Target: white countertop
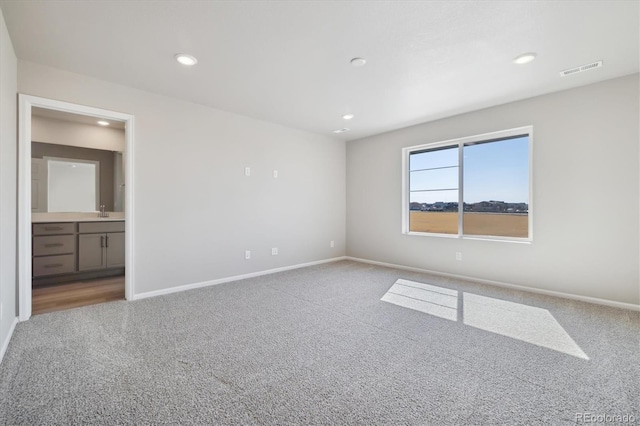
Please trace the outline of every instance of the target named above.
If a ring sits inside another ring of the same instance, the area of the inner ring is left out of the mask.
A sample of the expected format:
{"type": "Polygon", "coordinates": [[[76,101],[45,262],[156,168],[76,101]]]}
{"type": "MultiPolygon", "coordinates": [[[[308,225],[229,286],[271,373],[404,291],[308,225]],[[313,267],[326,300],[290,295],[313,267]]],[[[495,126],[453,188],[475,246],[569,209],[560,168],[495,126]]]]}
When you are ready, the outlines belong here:
{"type": "Polygon", "coordinates": [[[98,216],[98,212],[80,213],[71,212],[69,213],[32,213],[31,223],[61,222],[86,222],[117,221],[121,221],[125,220],[124,216],[124,212],[108,212],[109,216],[104,218],[98,216]]]}

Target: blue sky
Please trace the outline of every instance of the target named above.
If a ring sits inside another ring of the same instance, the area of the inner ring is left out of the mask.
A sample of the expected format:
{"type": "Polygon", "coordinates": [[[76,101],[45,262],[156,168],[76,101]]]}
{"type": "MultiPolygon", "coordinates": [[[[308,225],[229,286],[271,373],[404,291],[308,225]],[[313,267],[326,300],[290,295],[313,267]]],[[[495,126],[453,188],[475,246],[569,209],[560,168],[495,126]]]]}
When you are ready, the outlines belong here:
{"type": "MultiPolygon", "coordinates": [[[[529,178],[529,157],[528,136],[501,141],[472,145],[464,147],[464,200],[467,204],[481,201],[496,200],[508,202],[528,202],[529,178]]],[[[410,190],[439,190],[426,192],[411,192],[409,201],[425,203],[458,201],[458,147],[418,154],[410,155],[410,190]]]]}

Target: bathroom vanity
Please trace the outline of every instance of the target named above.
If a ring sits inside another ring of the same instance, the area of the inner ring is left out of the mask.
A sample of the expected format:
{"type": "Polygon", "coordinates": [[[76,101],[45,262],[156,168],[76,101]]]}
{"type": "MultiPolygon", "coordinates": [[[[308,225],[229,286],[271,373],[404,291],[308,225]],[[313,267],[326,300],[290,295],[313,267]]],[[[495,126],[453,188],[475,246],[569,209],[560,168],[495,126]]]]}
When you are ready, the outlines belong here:
{"type": "Polygon", "coordinates": [[[99,217],[92,213],[33,213],[32,218],[32,274],[34,286],[120,275],[124,274],[125,260],[125,223],[122,213],[112,213],[114,217],[99,217]]]}

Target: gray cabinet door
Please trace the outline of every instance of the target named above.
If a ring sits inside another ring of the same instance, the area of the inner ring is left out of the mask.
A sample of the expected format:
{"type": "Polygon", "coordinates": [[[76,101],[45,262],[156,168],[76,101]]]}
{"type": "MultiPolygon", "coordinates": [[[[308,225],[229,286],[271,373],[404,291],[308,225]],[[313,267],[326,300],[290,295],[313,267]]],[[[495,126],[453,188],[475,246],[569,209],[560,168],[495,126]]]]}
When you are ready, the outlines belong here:
{"type": "Polygon", "coordinates": [[[107,241],[106,248],[107,268],[118,267],[125,267],[125,235],[124,231],[119,233],[110,233],[106,234],[107,241]]]}
{"type": "Polygon", "coordinates": [[[85,271],[105,268],[106,264],[106,253],[104,248],[106,235],[104,234],[82,234],[78,236],[78,271],[85,271]]]}

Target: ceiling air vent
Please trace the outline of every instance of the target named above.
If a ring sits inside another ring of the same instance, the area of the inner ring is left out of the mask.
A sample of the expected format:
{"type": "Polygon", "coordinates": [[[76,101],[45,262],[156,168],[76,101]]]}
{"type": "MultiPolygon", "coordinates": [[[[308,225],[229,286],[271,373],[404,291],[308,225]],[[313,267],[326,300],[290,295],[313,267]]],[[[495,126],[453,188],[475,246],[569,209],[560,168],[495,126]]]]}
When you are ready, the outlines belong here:
{"type": "Polygon", "coordinates": [[[561,71],[559,76],[563,77],[571,75],[590,70],[602,67],[603,65],[603,61],[598,61],[593,63],[592,63],[573,68],[561,71]]]}

